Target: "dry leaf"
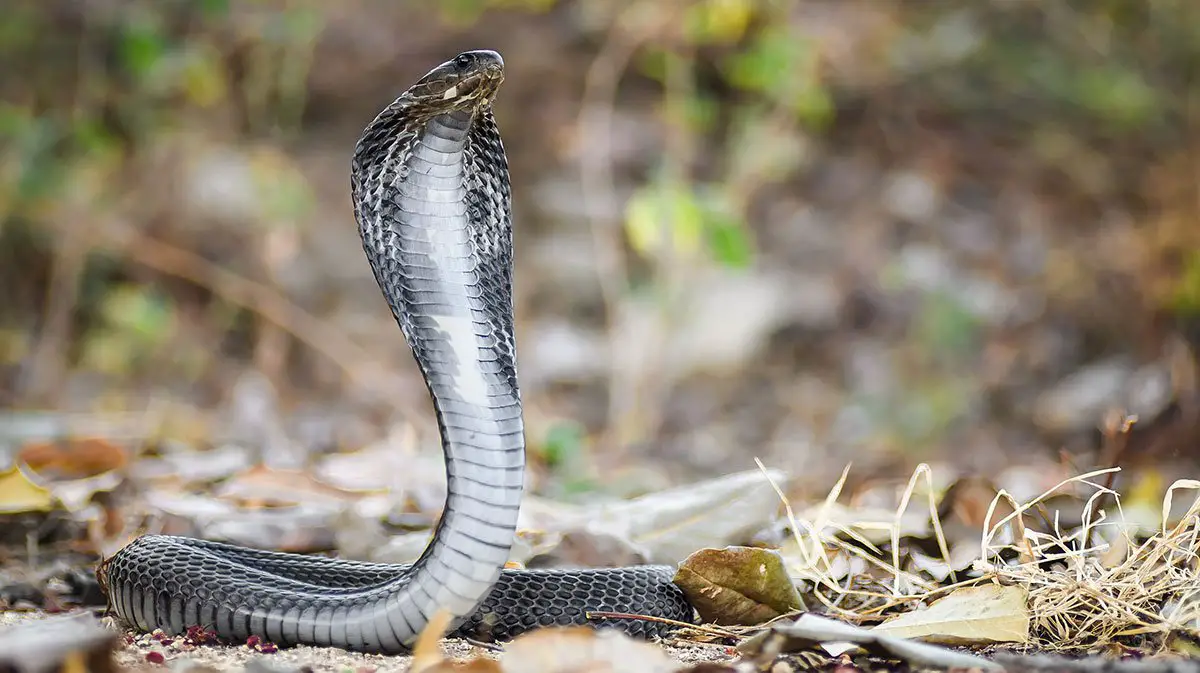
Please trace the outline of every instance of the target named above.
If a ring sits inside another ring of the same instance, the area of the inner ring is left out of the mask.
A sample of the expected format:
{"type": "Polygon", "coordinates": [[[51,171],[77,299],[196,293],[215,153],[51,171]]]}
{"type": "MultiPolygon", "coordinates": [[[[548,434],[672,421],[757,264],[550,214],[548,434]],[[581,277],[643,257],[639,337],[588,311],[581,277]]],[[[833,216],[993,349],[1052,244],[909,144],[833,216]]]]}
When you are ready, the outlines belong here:
{"type": "Polygon", "coordinates": [[[277,469],[257,464],[224,482],[215,492],[216,497],[246,508],[260,508],[293,507],[300,503],[327,502],[348,502],[351,495],[337,488],[323,484],[304,471],[277,469]]]}
{"type": "Polygon", "coordinates": [[[875,627],[874,631],[906,638],[917,638],[930,642],[958,645],[981,645],[1005,642],[1025,643],[1029,638],[1030,615],[1027,605],[1027,592],[1023,587],[988,584],[980,586],[960,588],[933,603],[926,609],[905,613],[875,627]]]}
{"type": "Polygon", "coordinates": [[[19,466],[14,465],[7,470],[0,472],[0,513],[8,514],[32,512],[46,512],[55,508],[55,499],[50,491],[32,480],[19,466]]]}
{"type": "Polygon", "coordinates": [[[0,626],[0,671],[60,671],[67,673],[74,671],[110,671],[117,670],[113,660],[113,651],[118,639],[117,633],[104,627],[92,614],[85,612],[44,618],[7,626],[0,626]]]}
{"type": "Polygon", "coordinates": [[[644,641],[636,640],[618,631],[611,629],[596,630],[586,627],[549,627],[523,634],[507,645],[501,660],[501,669],[505,673],[671,673],[679,668],[679,664],[658,647],[644,641]]]}
{"type": "Polygon", "coordinates": [[[447,630],[451,621],[450,613],[445,610],[439,610],[419,636],[414,648],[409,673],[504,673],[496,660],[478,657],[463,662],[445,658],[442,653],[440,642],[447,630]]]}
{"type": "Polygon", "coordinates": [[[124,468],[128,464],[129,458],[127,451],[116,444],[98,438],[87,438],[25,444],[17,454],[18,461],[24,463],[41,477],[49,479],[81,479],[124,468]]]}
{"type": "Polygon", "coordinates": [[[750,470],[646,495],[631,500],[582,508],[580,517],[590,529],[628,540],[646,550],[650,563],[677,563],[699,548],[714,547],[740,541],[751,534],[778,511],[781,503],[770,482],[783,486],[787,481],[786,473],[776,470],[750,470]],[[721,516],[712,516],[717,507],[721,516]]]}
{"type": "Polygon", "coordinates": [[[726,625],[740,624],[749,625],[760,624],[792,611],[804,609],[804,605],[788,573],[782,556],[775,550],[747,547],[727,547],[723,549],[705,549],[694,553],[683,562],[676,574],[675,580],[698,611],[703,621],[726,625]]]}

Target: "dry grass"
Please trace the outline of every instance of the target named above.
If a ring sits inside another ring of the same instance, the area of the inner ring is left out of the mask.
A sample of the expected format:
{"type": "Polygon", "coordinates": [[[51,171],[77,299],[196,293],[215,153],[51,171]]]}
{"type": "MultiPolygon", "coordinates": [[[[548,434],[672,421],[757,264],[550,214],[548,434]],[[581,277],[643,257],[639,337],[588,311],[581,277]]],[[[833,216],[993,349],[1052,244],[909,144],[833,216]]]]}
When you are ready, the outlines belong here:
{"type": "MultiPolygon", "coordinates": [[[[1037,646],[1049,650],[1072,650],[1130,643],[1129,638],[1166,635],[1176,630],[1195,631],[1200,617],[1200,539],[1200,496],[1195,499],[1185,514],[1171,527],[1168,522],[1172,496],[1180,489],[1197,490],[1200,482],[1181,480],[1172,485],[1164,499],[1162,529],[1139,542],[1119,521],[1086,521],[1077,531],[1029,532],[1024,539],[1025,553],[1020,563],[1004,564],[993,561],[986,568],[1002,581],[1022,585],[1028,589],[1033,634],[1038,638],[1037,646]],[[1107,541],[1087,544],[1094,537],[1107,537],[1107,541]]],[[[1096,495],[1109,494],[1121,512],[1119,494],[1098,486],[1096,495]]]]}
{"type": "Polygon", "coordinates": [[[958,573],[970,572],[972,578],[959,581],[949,563],[951,543],[946,539],[936,506],[930,468],[921,464],[910,478],[888,530],[891,543],[886,551],[866,540],[861,531],[880,527],[880,522],[847,525],[830,521],[825,515],[840,496],[848,472],[831,489],[823,505],[808,521],[797,516],[783,492],[778,488],[800,557],[793,569],[798,578],[812,583],[811,595],[833,616],[855,622],[874,622],[931,601],[959,587],[987,582],[1021,586],[1027,591],[1030,620],[1030,649],[1064,652],[1126,646],[1160,650],[1173,632],[1197,635],[1200,628],[1200,480],[1179,480],[1168,488],[1162,504],[1161,528],[1150,533],[1128,524],[1119,494],[1094,480],[1119,468],[1099,470],[1067,479],[1028,502],[1018,503],[1002,489],[991,502],[976,559],[958,573]],[[946,566],[942,581],[916,566],[902,547],[900,521],[921,479],[927,486],[931,531],[946,566]],[[1057,510],[1047,512],[1049,498],[1067,494],[1082,510],[1082,524],[1064,530],[1057,510]],[[1180,492],[1195,496],[1187,512],[1171,521],[1172,502],[1180,492]],[[1007,503],[1013,511],[991,524],[998,507],[1007,503]],[[1105,501],[1113,504],[1109,511],[1096,506],[1105,501]]]}

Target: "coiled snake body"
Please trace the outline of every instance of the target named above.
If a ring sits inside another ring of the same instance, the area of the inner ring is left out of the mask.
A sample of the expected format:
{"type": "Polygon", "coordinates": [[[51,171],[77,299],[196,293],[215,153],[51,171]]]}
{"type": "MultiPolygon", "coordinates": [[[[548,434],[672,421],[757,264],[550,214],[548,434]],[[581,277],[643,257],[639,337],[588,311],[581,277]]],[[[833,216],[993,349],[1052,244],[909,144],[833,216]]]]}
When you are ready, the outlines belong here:
{"type": "MultiPolygon", "coordinates": [[[[428,73],[379,114],[364,130],[351,161],[351,190],[365,254],[427,384],[436,411],[446,463],[447,497],[441,519],[425,552],[411,565],[374,564],[264,551],[188,538],[154,535],[141,536],[102,564],[99,573],[113,613],[135,628],[180,633],[192,626],[206,627],[231,640],[257,635],[279,645],[310,644],[381,653],[404,653],[438,610],[448,610],[456,633],[482,639],[506,639],[537,626],[587,623],[587,611],[609,611],[650,615],[691,622],[693,609],[672,581],[673,569],[665,565],[581,570],[505,570],[523,491],[525,444],[521,402],[516,373],[513,323],[511,198],[507,162],[491,104],[504,76],[503,61],[496,52],[482,50],[462,53],[428,73]]],[[[615,619],[604,623],[643,637],[661,632],[655,622],[615,619]]]]}

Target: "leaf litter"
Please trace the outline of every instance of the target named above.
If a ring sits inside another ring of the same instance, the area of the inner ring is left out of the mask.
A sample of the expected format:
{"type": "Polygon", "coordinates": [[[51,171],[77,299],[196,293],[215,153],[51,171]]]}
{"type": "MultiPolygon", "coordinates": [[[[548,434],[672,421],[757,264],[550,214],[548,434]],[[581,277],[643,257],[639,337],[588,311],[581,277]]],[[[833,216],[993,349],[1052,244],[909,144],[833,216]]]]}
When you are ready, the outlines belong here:
{"type": "MultiPolygon", "coordinates": [[[[849,467],[822,501],[796,508],[787,495],[785,474],[759,464],[759,469],[618,502],[566,503],[529,496],[512,562],[528,566],[593,565],[650,562],[679,564],[678,582],[696,606],[703,621],[656,645],[586,629],[546,629],[505,644],[502,653],[434,638],[420,670],[549,671],[572,656],[578,671],[698,670],[727,671],[803,670],[808,666],[904,662],[915,667],[992,666],[964,649],[1009,658],[1029,652],[1170,658],[1200,653],[1199,481],[1176,480],[1156,507],[1143,487],[1129,503],[1100,481],[1116,468],[1069,477],[1019,501],[1013,492],[972,476],[937,485],[931,466],[919,465],[887,510],[885,491],[844,493],[849,467]],[[704,659],[720,663],[721,668],[696,669],[704,659]]],[[[6,541],[0,575],[0,609],[95,607],[62,587],[67,580],[33,553],[67,549],[105,556],[143,530],[177,532],[300,552],[329,551],[368,560],[410,561],[424,548],[440,494],[424,470],[408,482],[355,480],[398,442],[408,447],[406,460],[421,461],[410,432],[355,452],[333,453],[309,468],[275,468],[234,458],[245,453],[224,445],[204,452],[168,442],[76,441],[23,441],[0,473],[0,516],[26,534],[6,541]],[[62,596],[40,606],[5,588],[54,586],[62,596]]],[[[310,661],[339,661],[337,652],[304,647],[274,652],[271,643],[215,645],[151,634],[130,636],[116,652],[123,665],[205,661],[205,666],[251,665],[260,656],[299,671],[310,661]]],[[[367,657],[354,670],[394,670],[367,657]]]]}

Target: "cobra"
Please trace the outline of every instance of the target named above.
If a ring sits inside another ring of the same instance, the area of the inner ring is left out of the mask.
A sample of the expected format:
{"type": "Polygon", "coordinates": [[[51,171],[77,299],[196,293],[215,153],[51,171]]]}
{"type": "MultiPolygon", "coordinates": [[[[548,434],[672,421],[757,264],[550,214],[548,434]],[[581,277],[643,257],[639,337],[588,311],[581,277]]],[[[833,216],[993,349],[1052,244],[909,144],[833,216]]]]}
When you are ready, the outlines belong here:
{"type": "MultiPolygon", "coordinates": [[[[306,644],[380,653],[406,653],[437,611],[449,613],[451,632],[484,640],[503,640],[544,625],[589,624],[588,611],[632,613],[691,623],[694,609],[672,581],[673,567],[658,565],[589,569],[506,569],[524,490],[525,434],[515,355],[511,191],[507,159],[491,106],[504,77],[503,59],[494,50],[467,51],[431,70],[376,116],[357,141],[351,163],[351,192],[365,256],[424,379],[436,413],[446,467],[447,494],[441,517],[427,548],[413,564],[379,564],[267,551],[184,537],[142,535],[101,564],[98,573],[113,614],[136,629],[179,633],[197,625],[226,639],[244,639],[254,634],[282,646],[306,644]]],[[[615,619],[601,622],[638,636],[654,636],[669,628],[651,620],[615,619]]]]}

